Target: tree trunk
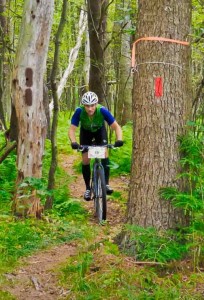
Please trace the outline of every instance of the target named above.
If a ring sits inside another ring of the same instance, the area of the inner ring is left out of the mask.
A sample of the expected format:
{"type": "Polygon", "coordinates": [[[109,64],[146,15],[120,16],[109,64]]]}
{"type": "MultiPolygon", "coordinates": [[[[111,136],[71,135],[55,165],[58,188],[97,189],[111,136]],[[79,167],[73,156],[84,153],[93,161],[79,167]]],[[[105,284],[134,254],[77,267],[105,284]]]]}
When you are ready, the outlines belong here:
{"type": "MultiPolygon", "coordinates": [[[[62,78],[61,78],[57,87],[57,92],[58,100],[60,100],[65,87],[68,79],[74,68],[75,63],[77,59],[79,50],[81,46],[83,35],[85,30],[87,26],[87,16],[82,7],[81,9],[78,26],[79,30],[78,32],[75,46],[70,50],[69,59],[68,65],[63,74],[62,78]]],[[[53,107],[53,99],[52,101],[49,106],[50,106],[50,111],[52,111],[53,107]]]]}
{"type": "MultiPolygon", "coordinates": [[[[55,46],[54,60],[52,68],[51,77],[51,86],[54,105],[54,110],[52,124],[51,135],[52,153],[52,157],[51,164],[49,172],[48,189],[50,190],[54,189],[55,185],[55,173],[57,166],[58,163],[57,158],[57,133],[58,121],[59,105],[58,92],[56,79],[58,70],[59,63],[59,59],[60,43],[63,32],[64,27],[66,23],[66,17],[68,5],[68,1],[67,0],[63,0],[62,11],[61,17],[57,33],[56,35],[55,46]]],[[[53,204],[53,197],[49,196],[46,201],[45,205],[45,209],[51,209],[53,204]]]]}
{"type": "Polygon", "coordinates": [[[88,26],[89,30],[90,48],[90,62],[89,85],[89,89],[97,94],[99,98],[99,102],[101,103],[105,101],[106,93],[105,73],[104,62],[104,48],[105,40],[106,18],[108,0],[97,0],[99,1],[92,0],[88,0],[88,26]]]}
{"type": "MultiPolygon", "coordinates": [[[[132,120],[132,96],[133,82],[132,77],[130,71],[130,36],[127,32],[122,34],[121,47],[120,68],[119,88],[118,101],[119,105],[118,106],[120,112],[120,117],[118,121],[121,125],[125,125],[127,122],[132,120]]],[[[130,20],[125,28],[127,31],[131,24],[130,20]]]]}
{"type": "Polygon", "coordinates": [[[80,47],[81,47],[82,38],[85,30],[87,26],[87,16],[82,7],[81,10],[79,20],[79,26],[78,24],[79,31],[77,35],[76,45],[71,49],[69,57],[69,62],[67,67],[59,83],[57,90],[58,98],[60,99],[64,88],[66,84],[68,78],[72,71],[73,71],[74,65],[76,61],[80,47]]]}
{"type": "Polygon", "coordinates": [[[84,67],[83,65],[84,77],[83,75],[86,91],[89,85],[89,75],[90,71],[89,73],[90,67],[90,44],[88,32],[87,30],[86,35],[85,46],[85,50],[84,67]]]}
{"type": "Polygon", "coordinates": [[[46,134],[47,139],[50,139],[51,137],[51,129],[50,122],[51,124],[50,117],[49,100],[49,91],[45,83],[43,85],[43,101],[44,109],[46,117],[47,127],[47,136],[46,134]]]}
{"type": "Polygon", "coordinates": [[[16,114],[16,110],[14,104],[15,103],[12,103],[11,108],[10,126],[9,131],[9,137],[10,141],[16,141],[17,143],[18,137],[18,133],[19,131],[18,126],[18,122],[16,114]]]}
{"type": "Polygon", "coordinates": [[[38,1],[34,0],[27,0],[25,3],[18,47],[14,67],[12,83],[12,95],[15,108],[18,126],[17,169],[18,169],[17,190],[14,200],[14,213],[18,215],[28,215],[39,216],[41,211],[40,200],[35,190],[27,197],[22,198],[23,190],[18,191],[18,185],[24,178],[29,177],[41,178],[42,172],[42,159],[44,148],[44,143],[46,136],[46,119],[43,104],[43,77],[45,69],[50,34],[54,7],[54,0],[47,1],[45,0],[38,1]]]}
{"type": "Polygon", "coordinates": [[[116,100],[114,104],[115,106],[116,118],[120,125],[124,125],[128,121],[132,120],[132,94],[133,82],[132,77],[130,71],[130,60],[131,56],[130,51],[131,40],[131,36],[128,31],[131,26],[130,15],[127,14],[129,8],[129,4],[126,0],[122,3],[118,0],[116,6],[115,18],[124,21],[114,22],[113,33],[114,44],[113,51],[113,57],[115,69],[116,77],[116,92],[116,100]],[[120,8],[123,7],[123,9],[120,8]]]}
{"type": "Polygon", "coordinates": [[[0,0],[0,131],[1,129],[5,129],[7,128],[5,118],[4,108],[3,99],[3,94],[5,83],[4,84],[5,78],[5,45],[6,25],[6,19],[4,15],[5,8],[6,4],[6,0],[0,0]]]}
{"type": "MultiPolygon", "coordinates": [[[[185,124],[189,117],[189,113],[191,105],[191,97],[189,77],[190,69],[190,47],[179,44],[166,42],[146,41],[141,41],[137,44],[136,51],[137,71],[134,77],[133,114],[134,123],[133,134],[133,141],[132,166],[128,207],[127,222],[145,227],[152,226],[159,229],[175,228],[179,224],[185,223],[185,217],[181,212],[172,207],[170,203],[161,199],[158,194],[160,188],[168,186],[178,186],[179,182],[175,179],[178,172],[179,153],[178,136],[183,133],[185,124]]],[[[186,41],[190,31],[191,15],[191,0],[172,1],[156,0],[152,1],[146,0],[139,0],[138,31],[138,38],[147,37],[163,37],[177,40],[186,41]]]]}
{"type": "Polygon", "coordinates": [[[9,142],[4,146],[6,147],[1,148],[0,151],[0,164],[5,160],[10,153],[10,152],[16,148],[16,143],[14,140],[13,142],[9,142]]]}

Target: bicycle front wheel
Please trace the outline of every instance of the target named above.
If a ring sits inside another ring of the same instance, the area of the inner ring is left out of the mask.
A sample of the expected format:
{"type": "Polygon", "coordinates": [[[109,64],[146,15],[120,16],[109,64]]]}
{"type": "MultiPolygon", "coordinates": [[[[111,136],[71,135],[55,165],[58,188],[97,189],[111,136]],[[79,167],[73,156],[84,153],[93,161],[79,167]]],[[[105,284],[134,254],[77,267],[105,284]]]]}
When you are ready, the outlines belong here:
{"type": "Polygon", "coordinates": [[[96,173],[97,175],[96,179],[95,194],[95,208],[96,212],[99,222],[107,220],[106,219],[107,208],[106,199],[106,186],[105,181],[104,170],[99,168],[96,173]]]}

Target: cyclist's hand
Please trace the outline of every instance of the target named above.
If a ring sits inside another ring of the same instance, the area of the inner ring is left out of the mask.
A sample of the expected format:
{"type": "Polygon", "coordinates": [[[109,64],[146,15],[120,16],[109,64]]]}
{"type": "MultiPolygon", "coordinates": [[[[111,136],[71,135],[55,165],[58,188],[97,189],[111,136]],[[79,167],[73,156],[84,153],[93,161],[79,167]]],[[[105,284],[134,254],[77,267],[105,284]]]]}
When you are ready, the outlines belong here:
{"type": "Polygon", "coordinates": [[[117,140],[114,145],[114,147],[119,147],[123,146],[124,142],[121,140],[117,140]]]}
{"type": "Polygon", "coordinates": [[[71,145],[72,149],[76,149],[75,150],[80,148],[80,145],[76,142],[72,142],[71,145]]]}

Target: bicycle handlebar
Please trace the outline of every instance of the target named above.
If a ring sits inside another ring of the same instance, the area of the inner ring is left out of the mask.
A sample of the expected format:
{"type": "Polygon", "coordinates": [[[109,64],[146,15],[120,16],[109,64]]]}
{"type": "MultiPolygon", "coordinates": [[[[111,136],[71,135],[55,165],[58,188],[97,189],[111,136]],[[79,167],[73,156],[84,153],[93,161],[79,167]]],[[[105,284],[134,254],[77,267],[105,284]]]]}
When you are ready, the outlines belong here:
{"type": "Polygon", "coordinates": [[[80,147],[76,150],[78,151],[82,151],[87,150],[91,147],[105,147],[111,149],[117,148],[112,144],[107,144],[105,145],[80,145],[80,147]]]}

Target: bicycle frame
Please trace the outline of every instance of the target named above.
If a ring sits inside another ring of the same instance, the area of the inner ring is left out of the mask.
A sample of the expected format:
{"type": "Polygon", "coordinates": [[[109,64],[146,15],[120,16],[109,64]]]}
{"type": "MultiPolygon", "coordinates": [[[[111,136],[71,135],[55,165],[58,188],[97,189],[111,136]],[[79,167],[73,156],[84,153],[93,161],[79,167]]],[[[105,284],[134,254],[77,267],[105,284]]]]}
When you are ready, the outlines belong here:
{"type": "Polygon", "coordinates": [[[94,158],[93,169],[92,168],[91,190],[92,198],[94,201],[94,209],[100,223],[106,220],[107,205],[106,202],[106,187],[104,169],[102,164],[101,161],[102,158],[105,158],[105,147],[109,148],[113,148],[113,145],[106,145],[102,146],[80,146],[82,147],[81,151],[85,150],[83,149],[88,149],[88,151],[93,150],[92,154],[88,153],[90,154],[89,159],[94,158]],[[103,149],[104,151],[101,150],[103,149]]]}
{"type": "Polygon", "coordinates": [[[91,192],[93,196],[95,213],[98,218],[99,222],[100,223],[106,220],[107,207],[106,200],[106,188],[104,170],[103,166],[101,162],[101,158],[96,157],[93,164],[92,177],[91,188],[91,192]]]}

